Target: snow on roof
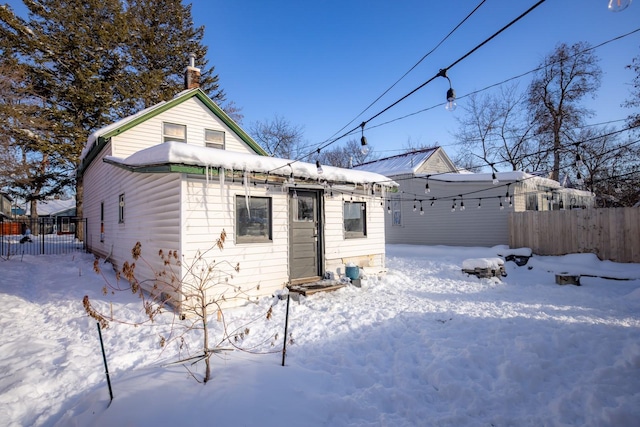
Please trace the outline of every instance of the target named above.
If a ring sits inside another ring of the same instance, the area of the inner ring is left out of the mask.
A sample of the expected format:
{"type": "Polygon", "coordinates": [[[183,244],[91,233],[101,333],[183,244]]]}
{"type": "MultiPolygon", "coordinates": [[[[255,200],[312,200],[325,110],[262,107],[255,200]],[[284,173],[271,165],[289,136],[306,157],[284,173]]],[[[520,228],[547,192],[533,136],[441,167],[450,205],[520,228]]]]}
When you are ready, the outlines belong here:
{"type": "Polygon", "coordinates": [[[229,151],[191,145],[179,142],[171,141],[144,149],[124,159],[108,155],[105,160],[128,166],[147,166],[167,164],[179,164],[249,171],[281,176],[289,176],[293,171],[294,177],[322,180],[333,182],[345,182],[361,184],[372,183],[394,188],[398,184],[383,175],[372,172],[326,166],[322,165],[323,173],[318,173],[316,165],[299,161],[229,151]]]}
{"type": "Polygon", "coordinates": [[[353,167],[358,170],[373,172],[390,176],[415,173],[424,163],[437,149],[437,147],[419,150],[369,162],[353,167]]]}
{"type": "Polygon", "coordinates": [[[38,215],[50,215],[76,208],[76,202],[74,198],[64,200],[58,199],[37,202],[37,211],[38,215]]]}

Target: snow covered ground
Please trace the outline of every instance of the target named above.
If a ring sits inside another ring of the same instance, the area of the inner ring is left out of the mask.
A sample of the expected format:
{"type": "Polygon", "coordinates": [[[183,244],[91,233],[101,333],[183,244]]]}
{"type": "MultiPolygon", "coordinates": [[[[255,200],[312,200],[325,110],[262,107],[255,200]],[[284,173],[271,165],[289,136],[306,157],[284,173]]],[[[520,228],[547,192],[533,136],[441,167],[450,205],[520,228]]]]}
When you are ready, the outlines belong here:
{"type": "MultiPolygon", "coordinates": [[[[110,403],[96,324],[82,309],[83,295],[106,308],[111,302],[115,316],[141,320],[140,300],[130,294],[102,295],[103,279],[92,271],[93,258],[88,254],[13,257],[0,263],[0,421],[6,426],[202,426],[631,426],[640,424],[640,265],[602,262],[590,254],[532,258],[524,267],[506,261],[507,278],[481,279],[461,273],[462,263],[469,258],[493,258],[505,248],[465,248],[388,245],[387,252],[388,274],[381,279],[368,278],[361,288],[350,286],[331,293],[318,293],[291,304],[286,365],[281,367],[286,301],[271,298],[225,313],[231,328],[257,318],[241,345],[254,353],[234,351],[213,359],[213,380],[206,385],[198,384],[181,365],[170,365],[178,356],[173,344],[161,351],[157,340],[170,329],[168,315],[156,326],[135,327],[114,323],[102,331],[115,399],[110,403]],[[633,280],[616,280],[582,276],[582,286],[556,285],[554,274],[564,272],[633,280]],[[270,321],[263,314],[275,303],[270,321]]],[[[220,324],[212,318],[213,336],[220,337],[220,324]]],[[[104,274],[112,280],[113,272],[107,267],[104,274]]],[[[202,373],[202,366],[195,365],[196,376],[202,373]]]]}

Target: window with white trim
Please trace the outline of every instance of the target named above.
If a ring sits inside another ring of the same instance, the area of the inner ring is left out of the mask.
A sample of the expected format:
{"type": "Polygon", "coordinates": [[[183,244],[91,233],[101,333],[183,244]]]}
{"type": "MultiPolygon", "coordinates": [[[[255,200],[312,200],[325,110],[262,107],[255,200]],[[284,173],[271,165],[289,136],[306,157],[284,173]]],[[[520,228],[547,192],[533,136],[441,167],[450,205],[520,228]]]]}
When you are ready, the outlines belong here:
{"type": "Polygon", "coordinates": [[[186,125],[164,122],[163,125],[163,142],[173,141],[182,142],[186,142],[186,125]]]}
{"type": "Polygon", "coordinates": [[[343,217],[345,238],[359,238],[366,237],[366,202],[353,202],[344,202],[343,211],[343,217]]]}
{"type": "Polygon", "coordinates": [[[225,132],[217,130],[205,129],[205,143],[206,147],[220,149],[225,149],[225,132]]]}
{"type": "Polygon", "coordinates": [[[118,210],[118,222],[120,223],[124,223],[124,217],[125,201],[125,197],[124,193],[119,195],[118,210]]]}
{"type": "Polygon", "coordinates": [[[238,195],[236,198],[236,243],[253,243],[268,242],[272,241],[272,219],[271,198],[261,197],[247,197],[238,195]]]}

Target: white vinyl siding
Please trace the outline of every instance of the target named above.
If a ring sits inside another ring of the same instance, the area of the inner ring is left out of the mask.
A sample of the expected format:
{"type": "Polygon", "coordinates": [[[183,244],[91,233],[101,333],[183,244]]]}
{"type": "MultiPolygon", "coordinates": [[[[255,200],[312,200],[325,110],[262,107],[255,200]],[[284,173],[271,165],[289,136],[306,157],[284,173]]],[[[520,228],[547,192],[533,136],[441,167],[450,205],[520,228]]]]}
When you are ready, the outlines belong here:
{"type": "Polygon", "coordinates": [[[224,150],[255,154],[240,138],[196,98],[191,98],[169,110],[159,114],[118,135],[112,137],[113,155],[117,157],[125,158],[142,149],[163,143],[163,123],[186,124],[186,143],[191,145],[206,146],[205,139],[205,129],[224,132],[225,136],[224,150]]]}
{"type": "MultiPolygon", "coordinates": [[[[392,225],[392,215],[385,215],[386,231],[386,243],[395,244],[444,245],[457,246],[489,246],[508,244],[508,214],[514,210],[503,200],[507,190],[505,186],[492,187],[490,182],[469,182],[447,183],[433,179],[429,180],[431,192],[424,195],[425,180],[421,178],[401,180],[401,190],[403,194],[416,194],[418,199],[422,201],[423,215],[420,215],[420,203],[417,204],[417,211],[413,211],[414,199],[406,198],[401,202],[403,211],[402,226],[392,225]],[[466,210],[460,211],[461,198],[456,194],[462,194],[466,210]],[[452,212],[453,198],[456,198],[456,210],[452,212]],[[500,210],[499,206],[501,199],[505,209],[500,210]],[[431,205],[431,197],[438,199],[431,205]],[[477,208],[481,197],[481,209],[477,208]]],[[[517,198],[513,201],[518,205],[523,202],[517,198]]],[[[511,185],[512,192],[516,186],[511,185]]]]}
{"type": "MultiPolygon", "coordinates": [[[[268,242],[246,244],[238,242],[235,233],[236,212],[235,205],[236,196],[245,197],[245,189],[242,185],[226,180],[223,187],[217,179],[207,181],[204,177],[188,176],[184,183],[184,202],[181,207],[184,216],[183,229],[185,240],[183,251],[187,263],[203,251],[211,248],[210,257],[223,259],[234,266],[239,263],[240,272],[233,272],[233,278],[229,280],[230,285],[238,287],[247,292],[246,298],[253,298],[264,295],[271,295],[276,289],[282,289],[288,281],[288,213],[287,194],[280,192],[267,192],[263,186],[251,186],[249,197],[268,197],[271,201],[271,213],[273,222],[272,240],[268,242]],[[223,250],[213,246],[223,230],[228,234],[223,250]]],[[[229,266],[220,265],[228,271],[229,266]]]]}
{"type": "MultiPolygon", "coordinates": [[[[125,261],[131,262],[131,250],[138,241],[142,244],[142,256],[156,269],[163,268],[158,256],[160,248],[165,251],[179,249],[180,241],[180,174],[145,174],[133,173],[103,162],[104,153],[89,166],[84,175],[84,195],[83,200],[84,216],[87,220],[87,232],[86,239],[89,250],[99,256],[108,257],[115,267],[120,269],[125,261]],[[120,194],[126,194],[125,223],[118,224],[118,198],[120,194]],[[102,202],[104,202],[104,236],[101,242],[101,223],[100,219],[102,202]]],[[[140,261],[135,268],[141,276],[153,277],[153,273],[140,261]]]]}
{"type": "Polygon", "coordinates": [[[325,227],[324,231],[325,271],[344,271],[344,265],[349,262],[353,262],[362,267],[369,267],[371,272],[376,272],[384,267],[385,245],[385,236],[384,223],[386,212],[386,205],[382,203],[380,197],[362,196],[357,197],[353,200],[366,203],[366,210],[367,236],[355,239],[346,239],[344,235],[343,212],[343,200],[339,197],[330,197],[325,194],[324,203],[325,208],[324,223],[325,227]]]}

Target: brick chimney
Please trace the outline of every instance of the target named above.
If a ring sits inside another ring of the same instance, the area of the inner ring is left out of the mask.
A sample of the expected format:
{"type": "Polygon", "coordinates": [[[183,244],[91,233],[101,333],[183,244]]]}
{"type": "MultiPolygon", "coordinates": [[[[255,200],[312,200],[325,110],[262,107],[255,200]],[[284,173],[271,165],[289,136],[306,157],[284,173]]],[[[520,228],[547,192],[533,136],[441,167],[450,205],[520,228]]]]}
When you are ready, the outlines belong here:
{"type": "Polygon", "coordinates": [[[196,57],[194,53],[189,53],[189,64],[185,70],[184,83],[186,91],[187,90],[200,87],[200,69],[195,67],[195,57],[196,57]]]}

